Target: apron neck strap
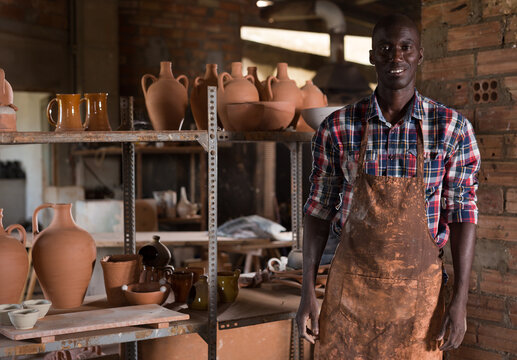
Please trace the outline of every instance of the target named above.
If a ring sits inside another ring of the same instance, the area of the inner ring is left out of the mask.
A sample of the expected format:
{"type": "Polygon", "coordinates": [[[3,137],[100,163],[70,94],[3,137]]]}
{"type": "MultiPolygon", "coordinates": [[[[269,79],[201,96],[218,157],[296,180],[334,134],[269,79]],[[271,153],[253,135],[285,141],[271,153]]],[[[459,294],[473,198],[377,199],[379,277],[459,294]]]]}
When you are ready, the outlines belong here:
{"type": "MultiPolygon", "coordinates": [[[[417,139],[417,178],[423,179],[424,173],[424,155],[423,136],[423,132],[422,128],[421,121],[417,119],[416,121],[417,139]]],[[[364,163],[367,145],[368,143],[368,132],[369,122],[364,119],[362,129],[363,131],[362,136],[358,161],[358,170],[365,172],[364,171],[364,163]]]]}

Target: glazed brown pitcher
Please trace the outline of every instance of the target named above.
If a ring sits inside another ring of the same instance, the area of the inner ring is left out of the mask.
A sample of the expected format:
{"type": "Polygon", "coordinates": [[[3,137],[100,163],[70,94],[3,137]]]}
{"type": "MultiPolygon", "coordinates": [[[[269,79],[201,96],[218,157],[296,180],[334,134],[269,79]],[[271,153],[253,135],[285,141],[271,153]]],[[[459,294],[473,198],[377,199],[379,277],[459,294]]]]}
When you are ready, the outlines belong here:
{"type": "Polygon", "coordinates": [[[88,125],[87,121],[83,124],[81,120],[80,109],[80,103],[86,100],[81,98],[80,94],[56,94],[56,98],[53,98],[49,103],[47,107],[47,116],[49,123],[55,127],[55,131],[83,131],[88,125]],[[57,103],[58,109],[58,118],[56,122],[52,116],[52,106],[57,103]]]}
{"type": "Polygon", "coordinates": [[[111,131],[108,115],[107,108],[107,93],[85,93],[84,98],[80,100],[87,102],[86,103],[86,122],[88,131],[111,131]]]}

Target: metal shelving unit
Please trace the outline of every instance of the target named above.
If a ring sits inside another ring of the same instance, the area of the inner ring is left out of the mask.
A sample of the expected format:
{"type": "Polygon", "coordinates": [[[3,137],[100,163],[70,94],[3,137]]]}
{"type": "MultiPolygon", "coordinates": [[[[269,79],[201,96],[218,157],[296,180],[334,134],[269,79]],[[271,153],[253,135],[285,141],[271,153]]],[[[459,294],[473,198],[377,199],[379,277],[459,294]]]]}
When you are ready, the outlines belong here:
{"type": "MultiPolygon", "coordinates": [[[[0,357],[9,356],[15,353],[35,353],[60,350],[64,348],[121,343],[128,343],[126,354],[128,359],[137,359],[137,341],[189,333],[199,333],[207,341],[209,360],[216,360],[217,350],[217,330],[241,326],[245,326],[293,318],[291,353],[291,358],[297,360],[302,357],[302,348],[294,321],[294,313],[274,315],[257,318],[241,319],[237,322],[218,322],[217,317],[217,173],[218,166],[217,157],[218,142],[257,142],[268,141],[284,143],[290,150],[291,169],[290,173],[291,187],[292,230],[296,248],[301,248],[302,176],[302,143],[311,141],[312,134],[295,132],[237,132],[217,131],[216,87],[208,87],[209,131],[125,131],[93,132],[24,132],[0,133],[0,144],[38,144],[88,142],[122,143],[122,154],[124,191],[124,252],[131,254],[136,253],[135,238],[135,142],[198,142],[208,154],[208,223],[209,245],[209,307],[207,324],[199,319],[172,324],[168,329],[157,329],[127,328],[122,331],[99,331],[45,344],[29,344],[25,343],[18,345],[25,350],[16,351],[16,346],[11,340],[10,347],[0,347],[0,357]]],[[[132,125],[132,103],[126,99],[124,105],[130,111],[123,111],[132,125]]]]}

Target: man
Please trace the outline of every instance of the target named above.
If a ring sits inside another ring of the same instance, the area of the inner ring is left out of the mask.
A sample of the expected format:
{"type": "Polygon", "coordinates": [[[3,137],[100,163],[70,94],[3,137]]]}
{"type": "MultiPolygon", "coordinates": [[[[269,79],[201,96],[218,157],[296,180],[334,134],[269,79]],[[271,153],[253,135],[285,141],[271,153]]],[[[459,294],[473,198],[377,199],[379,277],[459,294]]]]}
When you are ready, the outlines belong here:
{"type": "Polygon", "coordinates": [[[416,72],[424,57],[418,30],[413,21],[404,15],[390,15],[380,20],[373,30],[370,60],[377,72],[378,85],[373,95],[333,113],[321,125],[313,140],[313,168],[311,176],[311,191],[305,207],[302,298],[296,318],[301,336],[316,345],[316,359],[442,359],[442,351],[456,349],[462,342],[466,329],[466,309],[469,279],[473,258],[477,217],[476,194],[480,158],[471,123],[459,113],[420,95],[415,89],[416,72]],[[323,304],[319,316],[314,287],[316,273],[329,233],[329,226],[333,218],[338,226],[332,230],[341,233],[341,239],[332,263],[323,304]],[[449,238],[451,243],[455,281],[450,305],[446,311],[441,300],[442,276],[441,249],[449,238]]]}

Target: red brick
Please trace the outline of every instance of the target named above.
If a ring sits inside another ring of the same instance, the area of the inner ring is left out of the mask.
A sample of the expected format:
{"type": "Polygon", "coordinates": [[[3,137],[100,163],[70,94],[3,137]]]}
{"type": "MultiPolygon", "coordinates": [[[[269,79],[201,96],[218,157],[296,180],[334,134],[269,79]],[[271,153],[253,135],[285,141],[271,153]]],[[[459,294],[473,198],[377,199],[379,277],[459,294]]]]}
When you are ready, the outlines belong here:
{"type": "Polygon", "coordinates": [[[515,246],[510,246],[507,248],[508,256],[508,265],[510,269],[517,270],[517,245],[515,246]]]}
{"type": "Polygon", "coordinates": [[[235,12],[239,12],[240,10],[240,5],[227,1],[221,1],[221,3],[220,8],[227,11],[235,12]]]}
{"type": "MultiPolygon", "coordinates": [[[[511,95],[514,101],[517,101],[517,76],[513,76],[511,77],[505,77],[504,80],[504,86],[507,88],[511,95]]],[[[515,31],[517,37],[517,28],[515,31]]]]}
{"type": "Polygon", "coordinates": [[[498,298],[482,295],[476,294],[469,294],[467,309],[468,316],[469,318],[473,317],[474,318],[498,322],[502,322],[504,318],[505,309],[505,305],[503,300],[498,298]]]}
{"type": "MultiPolygon", "coordinates": [[[[473,292],[477,290],[477,283],[478,273],[474,270],[472,270],[470,275],[469,282],[469,292],[473,292]]],[[[454,284],[454,274],[453,265],[451,264],[444,264],[445,269],[449,277],[449,280],[448,285],[450,284],[454,284]]]]}
{"type": "Polygon", "coordinates": [[[479,52],[477,59],[477,75],[486,75],[506,73],[517,72],[517,48],[505,48],[495,50],[479,52]]]}
{"type": "Polygon", "coordinates": [[[481,156],[483,160],[490,159],[501,159],[504,153],[503,151],[505,140],[503,135],[477,135],[476,138],[480,150],[481,156]]]}
{"type": "Polygon", "coordinates": [[[499,106],[495,107],[485,107],[476,109],[476,120],[475,122],[477,131],[506,131],[517,130],[517,112],[513,106],[499,106]]]}
{"type": "Polygon", "coordinates": [[[516,327],[517,327],[517,301],[511,301],[509,305],[509,316],[513,326],[516,327]]]}
{"type": "Polygon", "coordinates": [[[512,213],[517,213],[517,189],[513,188],[511,188],[507,190],[506,195],[506,201],[505,203],[506,211],[512,213]]]}
{"type": "Polygon", "coordinates": [[[460,106],[465,106],[468,102],[468,82],[456,82],[454,83],[450,83],[446,85],[446,89],[447,93],[452,94],[453,98],[452,105],[456,106],[456,107],[460,106]]]}
{"type": "Polygon", "coordinates": [[[511,242],[517,242],[517,222],[515,217],[501,216],[480,215],[479,220],[477,232],[477,236],[480,238],[484,238],[492,240],[503,240],[511,242]]]}
{"type": "Polygon", "coordinates": [[[436,24],[445,23],[451,25],[458,25],[467,23],[468,17],[470,10],[470,1],[464,0],[457,0],[444,3],[434,4],[422,7],[422,27],[424,29],[436,24]]]}
{"type": "Polygon", "coordinates": [[[422,80],[431,80],[429,79],[442,80],[463,79],[472,77],[474,72],[474,59],[473,55],[464,55],[460,56],[450,57],[428,61],[424,61],[422,71],[422,80]]]}
{"type": "Polygon", "coordinates": [[[504,15],[512,14],[517,12],[517,3],[513,0],[484,0],[482,5],[483,9],[483,17],[497,16],[504,15]]]}
{"type": "Polygon", "coordinates": [[[503,358],[502,356],[496,353],[490,352],[484,350],[463,346],[458,349],[450,352],[449,353],[449,360],[502,360],[503,358]]]}
{"type": "Polygon", "coordinates": [[[474,110],[472,109],[464,109],[458,108],[456,110],[469,120],[472,124],[474,120],[474,110]]]}
{"type": "Polygon", "coordinates": [[[504,199],[503,192],[502,188],[496,187],[480,186],[477,192],[478,200],[478,206],[480,213],[485,214],[501,214],[504,210],[504,199]]]}
{"type": "Polygon", "coordinates": [[[453,28],[448,31],[448,50],[451,51],[484,47],[493,46],[501,44],[502,40],[501,23],[498,21],[491,21],[493,22],[484,23],[453,28]]]}
{"type": "Polygon", "coordinates": [[[488,325],[480,324],[478,331],[478,339],[480,344],[485,348],[513,353],[517,353],[517,330],[510,329],[492,325],[488,325]]]}
{"type": "Polygon", "coordinates": [[[481,163],[481,169],[479,173],[479,180],[481,184],[490,185],[499,185],[503,186],[505,185],[514,184],[517,177],[517,162],[502,162],[486,161],[481,163]]]}
{"type": "MultiPolygon", "coordinates": [[[[503,275],[497,270],[484,269],[481,275],[481,282],[480,286],[482,292],[500,295],[509,296],[517,296],[517,275],[510,273],[506,273],[503,275]]],[[[517,329],[516,332],[517,335],[517,329]]],[[[517,341],[516,344],[517,347],[517,341]]]]}

